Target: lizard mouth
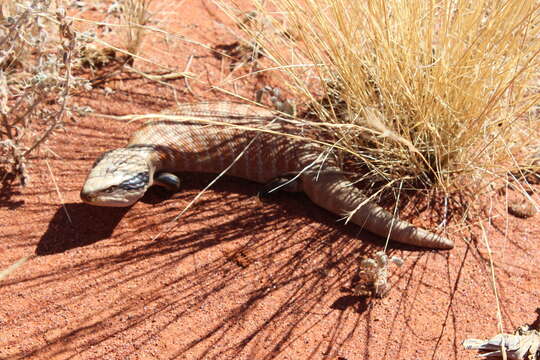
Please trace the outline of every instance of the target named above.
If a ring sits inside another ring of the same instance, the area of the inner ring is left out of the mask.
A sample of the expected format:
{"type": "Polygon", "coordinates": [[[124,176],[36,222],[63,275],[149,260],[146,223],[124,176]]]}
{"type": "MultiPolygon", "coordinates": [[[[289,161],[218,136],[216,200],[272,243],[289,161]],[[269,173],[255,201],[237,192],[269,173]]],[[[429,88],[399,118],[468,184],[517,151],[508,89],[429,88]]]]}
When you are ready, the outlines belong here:
{"type": "Polygon", "coordinates": [[[125,194],[120,195],[114,194],[102,194],[88,193],[83,190],[80,194],[80,198],[84,203],[95,206],[114,207],[128,207],[133,205],[142,195],[138,193],[128,192],[125,194]]]}

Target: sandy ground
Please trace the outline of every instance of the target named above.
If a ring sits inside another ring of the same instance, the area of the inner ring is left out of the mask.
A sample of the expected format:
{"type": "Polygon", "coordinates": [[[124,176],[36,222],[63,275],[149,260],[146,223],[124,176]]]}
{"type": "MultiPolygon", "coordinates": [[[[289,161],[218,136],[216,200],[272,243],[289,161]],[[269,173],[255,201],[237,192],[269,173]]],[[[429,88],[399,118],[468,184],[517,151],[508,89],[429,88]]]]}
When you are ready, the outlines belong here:
{"type": "MultiPolygon", "coordinates": [[[[261,186],[237,179],[225,178],[205,194],[187,214],[174,222],[175,217],[213,177],[187,173],[183,178],[183,191],[171,197],[156,188],[130,209],[95,208],[81,203],[78,195],[87,171],[100,152],[123,145],[136,125],[100,117],[87,117],[68,124],[65,133],[58,133],[32,161],[30,186],[5,188],[0,195],[0,270],[24,256],[38,254],[0,283],[0,359],[38,358],[43,359],[434,359],[474,359],[474,353],[462,351],[461,342],[468,337],[488,337],[497,333],[497,303],[493,288],[489,253],[483,238],[456,238],[456,248],[448,252],[431,252],[391,246],[388,253],[404,258],[404,266],[391,268],[389,296],[381,300],[370,300],[353,295],[351,289],[362,256],[369,256],[383,247],[383,241],[354,227],[336,223],[336,217],[312,205],[304,195],[277,194],[264,204],[254,198],[261,186]]],[[[191,94],[183,79],[167,81],[167,86],[155,86],[137,76],[123,76],[105,85],[115,90],[112,95],[99,88],[79,101],[93,106],[98,113],[118,115],[159,111],[179,101],[194,101],[230,98],[206,85],[213,84],[253,99],[256,88],[269,83],[266,76],[233,83],[227,80],[247,72],[230,73],[230,61],[217,58],[209,49],[184,41],[170,41],[158,37],[146,41],[142,54],[159,64],[181,71],[191,62],[189,69],[201,81],[189,80],[191,94]]],[[[493,224],[484,223],[492,253],[493,267],[504,329],[511,332],[519,325],[534,323],[540,296],[539,216],[524,220],[507,216],[500,197],[493,207],[493,224]]],[[[195,0],[172,3],[157,2],[159,26],[190,39],[213,46],[231,44],[235,39],[221,24],[228,21],[210,1],[195,0]]],[[[137,59],[135,66],[144,69],[147,65],[137,59]]]]}

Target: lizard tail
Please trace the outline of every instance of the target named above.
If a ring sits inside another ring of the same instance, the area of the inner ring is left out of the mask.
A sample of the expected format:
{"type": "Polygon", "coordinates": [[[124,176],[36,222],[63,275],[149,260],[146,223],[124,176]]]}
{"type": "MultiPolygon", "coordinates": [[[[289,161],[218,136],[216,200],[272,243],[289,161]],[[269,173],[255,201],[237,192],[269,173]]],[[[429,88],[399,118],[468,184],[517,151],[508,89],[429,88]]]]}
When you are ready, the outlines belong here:
{"type": "Polygon", "coordinates": [[[450,249],[454,247],[453,241],[415,226],[406,221],[398,219],[386,210],[374,203],[367,201],[365,195],[348,181],[344,175],[340,174],[323,172],[319,174],[304,174],[302,178],[303,190],[312,201],[319,206],[337,215],[351,214],[350,221],[378,236],[409,245],[437,249],[450,249]]]}

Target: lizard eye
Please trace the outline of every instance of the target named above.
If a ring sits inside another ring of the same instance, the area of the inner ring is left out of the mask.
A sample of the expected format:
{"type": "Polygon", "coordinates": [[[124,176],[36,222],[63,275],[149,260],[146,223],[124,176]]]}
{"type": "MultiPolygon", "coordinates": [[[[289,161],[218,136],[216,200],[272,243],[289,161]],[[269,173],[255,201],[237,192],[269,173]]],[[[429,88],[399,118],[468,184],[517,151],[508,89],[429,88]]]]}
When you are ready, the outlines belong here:
{"type": "Polygon", "coordinates": [[[111,193],[117,189],[118,187],[116,186],[112,186],[104,190],[105,193],[111,193]]]}

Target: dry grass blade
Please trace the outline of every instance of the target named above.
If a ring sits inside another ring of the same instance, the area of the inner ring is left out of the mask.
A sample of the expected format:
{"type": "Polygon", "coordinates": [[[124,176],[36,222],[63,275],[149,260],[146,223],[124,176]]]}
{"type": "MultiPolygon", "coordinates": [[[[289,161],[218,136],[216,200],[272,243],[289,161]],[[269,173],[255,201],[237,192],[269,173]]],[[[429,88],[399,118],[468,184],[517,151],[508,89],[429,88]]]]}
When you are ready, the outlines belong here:
{"type": "Polygon", "coordinates": [[[1,271],[0,272],[0,281],[7,277],[8,276],[30,259],[31,259],[37,256],[35,255],[30,255],[21,258],[7,268],[1,271]]]}

